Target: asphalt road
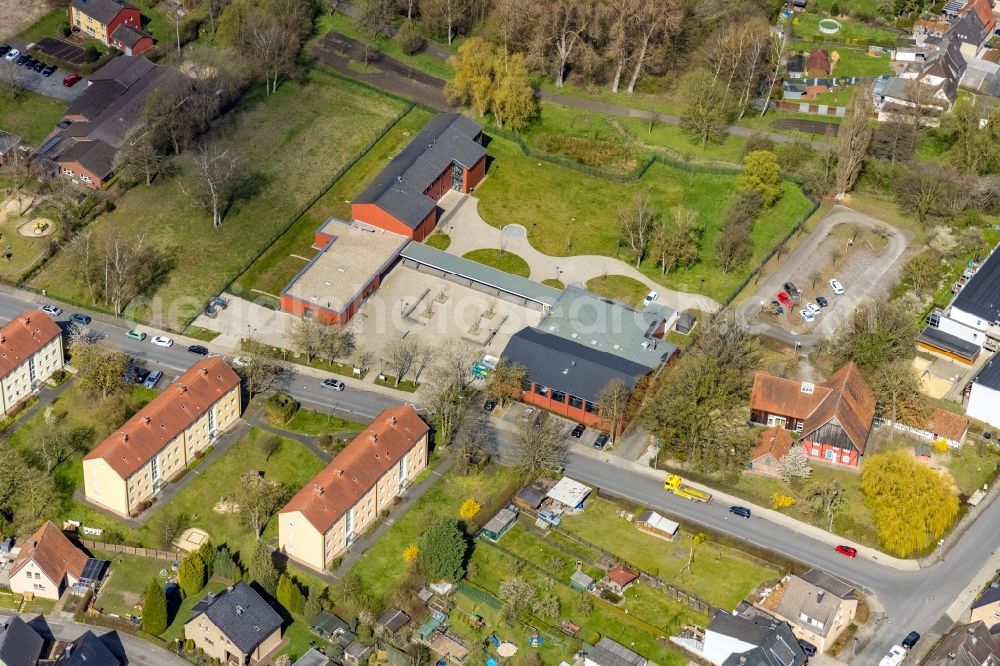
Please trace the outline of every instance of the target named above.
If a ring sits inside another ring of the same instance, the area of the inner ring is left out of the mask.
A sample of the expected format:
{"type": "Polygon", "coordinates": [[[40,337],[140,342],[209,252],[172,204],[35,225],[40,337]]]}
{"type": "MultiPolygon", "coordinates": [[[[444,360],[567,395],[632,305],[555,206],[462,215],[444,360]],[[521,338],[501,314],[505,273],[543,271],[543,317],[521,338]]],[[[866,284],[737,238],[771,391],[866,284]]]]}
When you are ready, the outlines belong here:
{"type": "MultiPolygon", "coordinates": [[[[733,516],[726,505],[716,502],[708,505],[683,500],[665,492],[656,480],[592,458],[571,453],[566,462],[566,473],[580,480],[651,507],[785,555],[808,565],[821,568],[875,594],[884,608],[888,619],[886,627],[853,661],[859,664],[874,664],[911,629],[925,634],[941,620],[947,608],[971,581],[998,545],[1000,530],[1000,504],[994,503],[987,507],[943,560],[920,571],[901,571],[878,563],[877,557],[850,559],[836,553],[828,544],[756,516],[748,520],[733,516]]],[[[288,374],[286,390],[297,399],[310,405],[371,419],[387,406],[398,404],[394,398],[354,388],[341,392],[319,389],[319,380],[292,372],[288,374]]],[[[124,337],[125,327],[95,320],[92,327],[105,333],[107,342],[151,363],[180,373],[201,357],[186,352],[186,343],[179,342],[171,348],[156,347],[148,342],[135,342],[124,337]]],[[[24,302],[6,292],[0,292],[0,319],[7,320],[38,304],[24,302]]],[[[495,436],[502,450],[507,436],[498,429],[495,436]]],[[[58,320],[68,318],[68,310],[58,320]]]]}

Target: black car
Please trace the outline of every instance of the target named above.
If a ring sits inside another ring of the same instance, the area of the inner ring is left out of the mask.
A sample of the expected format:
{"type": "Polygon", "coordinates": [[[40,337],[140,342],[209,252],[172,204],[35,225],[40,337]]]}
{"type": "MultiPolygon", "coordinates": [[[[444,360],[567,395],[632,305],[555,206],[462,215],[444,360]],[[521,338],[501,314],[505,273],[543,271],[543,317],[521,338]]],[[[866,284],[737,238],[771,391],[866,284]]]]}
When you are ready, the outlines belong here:
{"type": "Polygon", "coordinates": [[[575,428],[571,431],[571,437],[579,439],[587,428],[582,424],[577,424],[575,428]]]}
{"type": "Polygon", "coordinates": [[[50,77],[58,68],[54,65],[48,65],[43,69],[41,73],[43,77],[50,77]]]}
{"type": "Polygon", "coordinates": [[[495,400],[486,400],[483,406],[484,411],[490,413],[495,410],[496,404],[495,400]]]}
{"type": "Polygon", "coordinates": [[[4,44],[0,45],[0,57],[6,56],[8,52],[9,53],[12,48],[9,44],[4,44]]]}
{"type": "Polygon", "coordinates": [[[135,368],[133,375],[135,384],[143,384],[146,380],[150,373],[149,369],[141,368],[135,368]]]}
{"type": "Polygon", "coordinates": [[[731,513],[741,517],[749,519],[751,516],[751,511],[749,508],[741,506],[731,506],[729,510],[731,513]]]}
{"type": "Polygon", "coordinates": [[[817,305],[818,305],[822,308],[824,308],[828,306],[828,301],[825,297],[821,296],[819,296],[815,298],[817,305]]]}
{"type": "Polygon", "coordinates": [[[32,67],[33,71],[41,73],[47,66],[46,63],[39,61],[37,61],[32,67]]]}
{"type": "Polygon", "coordinates": [[[903,640],[900,645],[905,649],[909,650],[913,648],[920,639],[920,634],[915,631],[911,631],[903,640]]]}
{"type": "Polygon", "coordinates": [[[816,655],[817,651],[816,647],[810,643],[802,639],[798,639],[798,643],[802,651],[807,657],[811,657],[816,655]]]}
{"type": "Polygon", "coordinates": [[[30,56],[27,54],[22,54],[18,56],[14,62],[18,65],[23,65],[29,60],[30,56]]]}
{"type": "Polygon", "coordinates": [[[209,352],[205,346],[195,344],[197,345],[192,345],[187,348],[187,351],[191,353],[203,356],[207,356],[209,352]]]}
{"type": "Polygon", "coordinates": [[[32,69],[38,61],[34,57],[29,56],[23,64],[26,69],[32,69]]]}
{"type": "Polygon", "coordinates": [[[794,284],[790,282],[786,282],[783,286],[785,291],[791,294],[798,294],[799,292],[798,288],[794,284]]]}
{"type": "Polygon", "coordinates": [[[784,309],[780,303],[776,299],[771,302],[772,311],[777,315],[781,315],[784,313],[784,309]]]}
{"type": "Polygon", "coordinates": [[[609,440],[609,435],[606,433],[600,433],[595,440],[594,444],[594,448],[602,451],[609,440]]]}

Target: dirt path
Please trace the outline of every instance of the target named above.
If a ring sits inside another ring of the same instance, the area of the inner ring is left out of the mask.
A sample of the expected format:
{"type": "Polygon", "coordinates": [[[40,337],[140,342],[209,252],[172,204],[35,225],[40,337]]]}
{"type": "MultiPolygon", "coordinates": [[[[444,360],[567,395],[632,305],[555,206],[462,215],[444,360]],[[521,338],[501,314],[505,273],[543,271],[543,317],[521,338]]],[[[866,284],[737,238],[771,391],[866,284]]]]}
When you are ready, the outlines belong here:
{"type": "Polygon", "coordinates": [[[0,0],[0,42],[12,37],[33,23],[50,10],[50,2],[46,0],[0,0]]]}

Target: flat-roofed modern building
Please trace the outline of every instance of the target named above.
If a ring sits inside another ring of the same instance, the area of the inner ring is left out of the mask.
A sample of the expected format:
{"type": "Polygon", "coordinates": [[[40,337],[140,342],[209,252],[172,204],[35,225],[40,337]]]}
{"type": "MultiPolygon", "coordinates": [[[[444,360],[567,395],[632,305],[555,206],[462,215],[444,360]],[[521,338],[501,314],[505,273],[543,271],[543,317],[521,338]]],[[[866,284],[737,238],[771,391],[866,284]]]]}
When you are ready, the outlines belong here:
{"type": "Polygon", "coordinates": [[[137,515],[144,509],[143,504],[157,494],[164,484],[184,470],[197,454],[205,450],[219,435],[237,422],[241,411],[240,378],[221,357],[210,357],[197,362],[120,428],[83,458],[85,496],[88,500],[123,516],[137,515]]]}
{"type": "Polygon", "coordinates": [[[49,316],[39,309],[18,315],[0,329],[0,413],[6,414],[9,410],[37,390],[44,381],[63,368],[64,362],[61,329],[49,316]]]}

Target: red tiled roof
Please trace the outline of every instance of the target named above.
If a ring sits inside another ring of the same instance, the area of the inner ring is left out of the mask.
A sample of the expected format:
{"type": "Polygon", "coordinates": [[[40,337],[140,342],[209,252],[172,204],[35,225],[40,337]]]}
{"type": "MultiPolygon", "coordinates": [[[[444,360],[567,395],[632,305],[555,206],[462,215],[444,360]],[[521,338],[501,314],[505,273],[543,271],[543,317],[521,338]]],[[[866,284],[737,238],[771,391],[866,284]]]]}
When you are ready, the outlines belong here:
{"type": "Polygon", "coordinates": [[[367,493],[387,471],[409,452],[418,441],[430,430],[411,405],[401,405],[385,410],[319,473],[289,501],[280,513],[300,512],[321,533],[327,532],[343,514],[367,493]]]}
{"type": "Polygon", "coordinates": [[[752,410],[803,420],[813,413],[817,407],[831,391],[821,385],[813,385],[811,394],[803,391],[804,382],[769,375],[762,373],[757,373],[754,379],[750,401],[752,410]]]}
{"type": "Polygon", "coordinates": [[[859,452],[863,453],[874,417],[876,401],[855,363],[851,362],[845,365],[833,375],[823,385],[831,391],[817,408],[803,423],[803,439],[827,423],[834,421],[843,429],[859,452]]]}
{"type": "Polygon", "coordinates": [[[936,436],[957,442],[961,442],[967,431],[969,426],[969,420],[963,416],[940,408],[935,408],[926,429],[936,436]]]}
{"type": "Polygon", "coordinates": [[[793,444],[791,434],[783,428],[776,427],[765,430],[761,433],[751,459],[755,461],[770,453],[775,460],[781,460],[789,451],[793,444]]]}
{"type": "Polygon", "coordinates": [[[75,578],[79,578],[88,559],[87,555],[73,544],[51,521],[47,522],[35,532],[22,547],[12,567],[11,574],[17,573],[28,561],[33,561],[57,585],[62,581],[67,572],[75,578]]]}
{"type": "Polygon", "coordinates": [[[221,357],[209,357],[196,363],[120,428],[84,457],[84,461],[102,458],[124,480],[141,468],[156,454],[206,412],[210,406],[240,384],[240,378],[221,357]]]}
{"type": "Polygon", "coordinates": [[[829,57],[826,51],[821,49],[813,49],[808,55],[806,63],[806,70],[809,71],[816,69],[822,69],[827,75],[830,71],[830,62],[829,57]]]}
{"type": "Polygon", "coordinates": [[[49,316],[40,310],[23,312],[0,329],[0,378],[5,376],[61,334],[61,329],[49,316]]]}
{"type": "Polygon", "coordinates": [[[996,20],[991,6],[989,0],[969,0],[958,14],[963,15],[969,11],[974,10],[981,23],[985,26],[986,32],[992,33],[996,24],[996,20]]]}
{"type": "Polygon", "coordinates": [[[622,565],[616,565],[608,571],[606,578],[620,587],[624,587],[634,581],[638,578],[638,574],[630,569],[622,565]]]}

